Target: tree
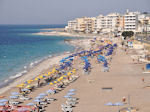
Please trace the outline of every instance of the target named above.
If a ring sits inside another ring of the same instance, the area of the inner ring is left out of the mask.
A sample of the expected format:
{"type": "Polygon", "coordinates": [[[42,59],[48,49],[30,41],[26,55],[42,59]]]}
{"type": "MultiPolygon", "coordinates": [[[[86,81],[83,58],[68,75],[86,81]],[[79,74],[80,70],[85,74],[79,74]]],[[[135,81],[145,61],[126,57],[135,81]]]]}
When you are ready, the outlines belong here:
{"type": "Polygon", "coordinates": [[[124,37],[125,40],[127,37],[131,38],[134,34],[134,32],[132,31],[126,31],[122,32],[122,36],[124,37]]]}
{"type": "Polygon", "coordinates": [[[141,14],[150,14],[148,12],[144,12],[141,14]]]}

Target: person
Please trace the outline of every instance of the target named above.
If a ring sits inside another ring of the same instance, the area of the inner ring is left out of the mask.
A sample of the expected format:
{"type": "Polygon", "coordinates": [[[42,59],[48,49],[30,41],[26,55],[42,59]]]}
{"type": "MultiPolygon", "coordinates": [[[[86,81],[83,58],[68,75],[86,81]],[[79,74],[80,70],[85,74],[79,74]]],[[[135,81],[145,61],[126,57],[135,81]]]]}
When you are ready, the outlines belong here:
{"type": "Polygon", "coordinates": [[[38,79],[38,88],[40,85],[40,79],[38,79]]]}
{"type": "Polygon", "coordinates": [[[143,72],[144,71],[144,67],[142,67],[143,72]]]}
{"type": "Polygon", "coordinates": [[[126,100],[126,97],[123,97],[122,99],[122,103],[123,101],[125,104],[126,100]]]}
{"type": "Polygon", "coordinates": [[[20,86],[19,89],[19,93],[21,93],[22,92],[20,86]]]}
{"type": "Polygon", "coordinates": [[[143,83],[145,81],[143,77],[142,80],[143,83]]]}

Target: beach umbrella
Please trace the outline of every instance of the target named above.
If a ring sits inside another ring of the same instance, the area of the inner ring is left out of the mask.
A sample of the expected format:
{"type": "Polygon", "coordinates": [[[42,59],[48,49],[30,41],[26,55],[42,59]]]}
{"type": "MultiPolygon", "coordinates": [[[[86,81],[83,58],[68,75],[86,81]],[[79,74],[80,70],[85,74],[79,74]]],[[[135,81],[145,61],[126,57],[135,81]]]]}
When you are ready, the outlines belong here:
{"type": "Polygon", "coordinates": [[[67,95],[65,96],[63,97],[65,98],[71,98],[71,96],[67,95]]]}
{"type": "Polygon", "coordinates": [[[37,99],[35,100],[33,101],[35,102],[43,102],[41,100],[37,99]]]}
{"type": "Polygon", "coordinates": [[[70,89],[69,92],[73,92],[77,90],[74,89],[70,89]]]}
{"type": "Polygon", "coordinates": [[[30,108],[24,107],[20,107],[16,109],[18,112],[21,112],[32,111],[30,108]]]}
{"type": "Polygon", "coordinates": [[[50,81],[49,85],[53,85],[52,81],[51,83],[50,81]]]}
{"type": "Polygon", "coordinates": [[[16,99],[20,96],[10,96],[11,99],[16,99]]]}
{"type": "Polygon", "coordinates": [[[26,89],[21,89],[21,91],[29,91],[29,89],[28,89],[24,88],[26,89]]]}
{"type": "Polygon", "coordinates": [[[34,99],[43,99],[45,97],[43,96],[39,96],[34,99]]]}
{"type": "Polygon", "coordinates": [[[38,95],[40,96],[49,96],[45,93],[41,93],[41,94],[38,95]]]}
{"type": "Polygon", "coordinates": [[[103,105],[109,106],[113,106],[114,104],[110,102],[107,103],[103,105]]]}
{"type": "Polygon", "coordinates": [[[36,77],[35,79],[36,81],[41,79],[38,78],[40,77],[36,77]]]}
{"type": "Polygon", "coordinates": [[[31,88],[31,85],[27,85],[29,86],[26,86],[26,88],[31,88]]]}
{"type": "Polygon", "coordinates": [[[66,94],[68,95],[75,95],[75,93],[70,93],[72,92],[68,93],[66,94]]]}
{"type": "Polygon", "coordinates": [[[54,91],[52,90],[49,90],[45,92],[49,93],[52,93],[54,91]]]}
{"type": "Polygon", "coordinates": [[[35,80],[29,80],[26,82],[33,82],[35,80]]]}
{"type": "Polygon", "coordinates": [[[18,85],[15,87],[25,87],[22,85],[18,85]]]}
{"type": "Polygon", "coordinates": [[[0,106],[5,106],[5,103],[0,103],[0,106]]]}
{"type": "Polygon", "coordinates": [[[13,92],[10,94],[15,95],[19,95],[19,93],[17,92],[13,92]]]}
{"type": "Polygon", "coordinates": [[[9,100],[5,99],[1,99],[0,102],[7,102],[9,100]]]}
{"type": "Polygon", "coordinates": [[[121,106],[125,105],[121,102],[118,102],[113,105],[115,106],[121,106]]]}
{"type": "Polygon", "coordinates": [[[36,104],[32,103],[29,103],[25,105],[29,106],[34,106],[36,104]]]}
{"type": "Polygon", "coordinates": [[[57,82],[58,81],[54,81],[55,85],[57,82]]]}

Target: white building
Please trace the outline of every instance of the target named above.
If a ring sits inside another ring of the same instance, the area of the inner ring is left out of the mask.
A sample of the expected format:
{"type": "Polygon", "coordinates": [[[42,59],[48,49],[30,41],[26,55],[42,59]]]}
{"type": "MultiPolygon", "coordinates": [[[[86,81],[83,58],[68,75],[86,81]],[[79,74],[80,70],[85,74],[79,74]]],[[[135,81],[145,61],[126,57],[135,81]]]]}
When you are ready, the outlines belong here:
{"type": "Polygon", "coordinates": [[[141,32],[142,33],[146,32],[150,32],[150,14],[141,14],[139,15],[138,16],[138,31],[136,32],[141,32]]]}
{"type": "Polygon", "coordinates": [[[77,21],[75,20],[71,20],[73,21],[68,21],[68,24],[65,28],[66,31],[71,32],[76,30],[77,25],[77,21]]]}
{"type": "Polygon", "coordinates": [[[124,16],[124,31],[132,31],[136,32],[138,28],[138,15],[141,13],[137,12],[130,12],[127,10],[126,14],[124,16]]]}
{"type": "Polygon", "coordinates": [[[118,13],[110,13],[112,14],[108,14],[107,16],[100,15],[96,18],[95,25],[95,32],[112,32],[118,29],[118,27],[117,27],[119,24],[119,20],[120,14],[118,13]]]}

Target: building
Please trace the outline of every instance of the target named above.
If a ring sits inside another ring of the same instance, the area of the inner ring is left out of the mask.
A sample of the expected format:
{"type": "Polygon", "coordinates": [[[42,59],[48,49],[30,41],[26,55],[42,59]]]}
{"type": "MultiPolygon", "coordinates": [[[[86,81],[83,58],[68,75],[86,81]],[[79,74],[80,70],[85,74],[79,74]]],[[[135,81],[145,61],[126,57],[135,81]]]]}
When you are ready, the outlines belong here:
{"type": "Polygon", "coordinates": [[[77,22],[76,20],[71,20],[73,21],[68,21],[68,24],[65,28],[66,31],[68,32],[72,32],[76,30],[77,22]]]}
{"type": "Polygon", "coordinates": [[[124,31],[131,31],[136,32],[138,28],[138,15],[141,13],[137,12],[129,12],[129,10],[127,10],[126,14],[124,16],[124,31]]]}
{"type": "Polygon", "coordinates": [[[137,32],[143,33],[146,32],[150,32],[150,14],[142,14],[138,15],[138,28],[137,32]]]}
{"type": "Polygon", "coordinates": [[[100,15],[96,17],[87,17],[77,18],[74,20],[68,22],[68,26],[65,27],[66,31],[82,32],[85,33],[110,33],[110,32],[114,34],[118,34],[124,31],[132,31],[136,33],[137,32],[146,32],[144,31],[150,32],[150,14],[142,14],[139,12],[129,12],[129,10],[126,10],[128,11],[124,14],[115,13],[111,13],[105,16],[104,15],[100,15]]]}
{"type": "Polygon", "coordinates": [[[118,13],[110,13],[112,14],[108,14],[107,16],[100,15],[96,18],[95,25],[95,32],[99,33],[100,32],[111,32],[118,31],[118,29],[122,27],[123,23],[122,22],[123,19],[122,19],[120,14],[118,13]]]}
{"type": "Polygon", "coordinates": [[[94,25],[95,19],[94,17],[83,17],[81,18],[76,18],[75,20],[71,21],[69,21],[67,26],[65,28],[66,31],[71,32],[69,31],[79,32],[88,33],[92,33],[94,31],[94,27],[95,23],[94,25]]]}

